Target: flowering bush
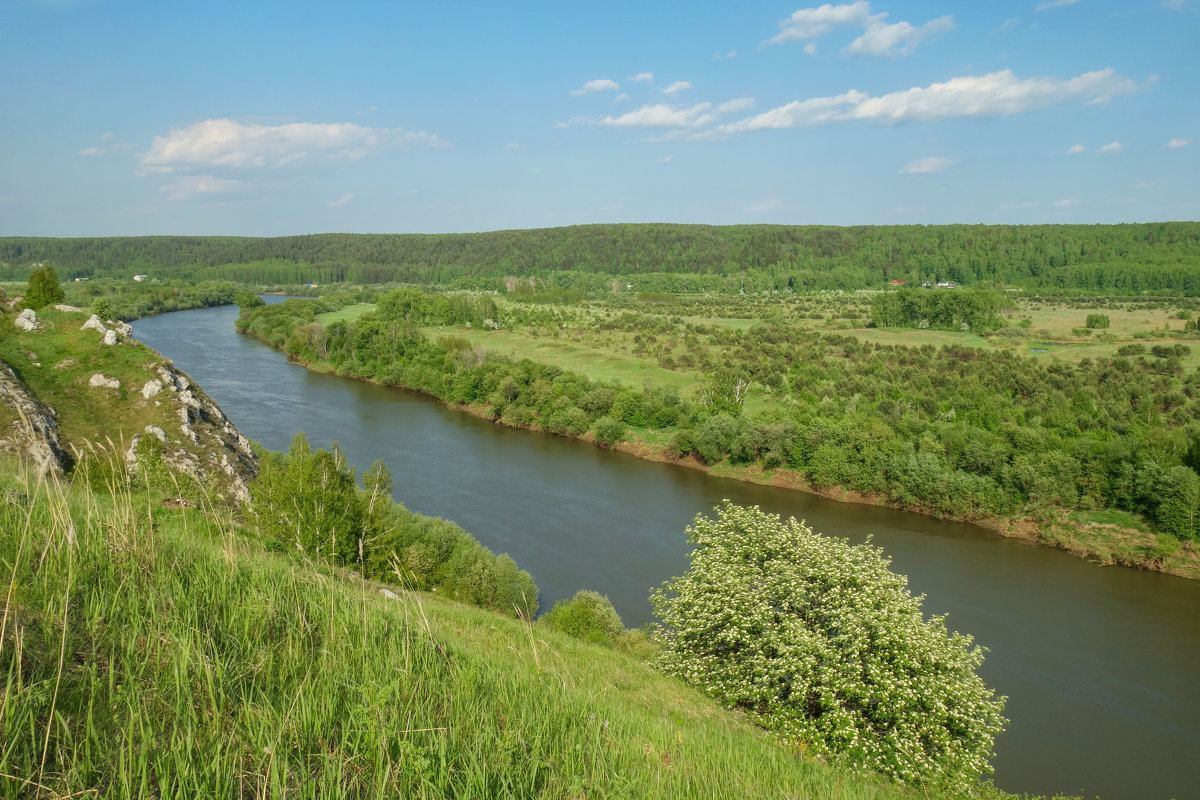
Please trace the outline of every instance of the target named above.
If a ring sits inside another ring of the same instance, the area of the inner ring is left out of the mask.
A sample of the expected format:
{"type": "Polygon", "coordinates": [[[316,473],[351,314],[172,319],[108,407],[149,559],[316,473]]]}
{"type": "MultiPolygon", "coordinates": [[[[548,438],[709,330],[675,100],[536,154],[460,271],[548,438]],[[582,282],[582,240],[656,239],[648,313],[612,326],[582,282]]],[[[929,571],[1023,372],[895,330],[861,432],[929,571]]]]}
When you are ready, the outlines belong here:
{"type": "Polygon", "coordinates": [[[994,737],[1004,728],[1003,698],[997,698],[975,673],[984,656],[969,636],[947,632],[943,617],[925,619],[903,576],[895,574],[878,548],[820,536],[802,523],[724,502],[713,520],[699,515],[687,532],[695,547],[687,573],[666,583],[651,598],[662,622],[660,667],[727,703],[752,713],[759,723],[797,747],[906,781],[965,789],[983,773],[989,773],[994,737]]]}

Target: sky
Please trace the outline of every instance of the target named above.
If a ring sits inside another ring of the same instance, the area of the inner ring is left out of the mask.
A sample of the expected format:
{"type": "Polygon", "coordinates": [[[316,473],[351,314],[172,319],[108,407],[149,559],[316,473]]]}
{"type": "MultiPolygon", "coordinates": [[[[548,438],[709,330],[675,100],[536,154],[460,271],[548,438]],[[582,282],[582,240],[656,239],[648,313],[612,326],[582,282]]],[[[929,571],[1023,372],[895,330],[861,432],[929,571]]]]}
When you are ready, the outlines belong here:
{"type": "Polygon", "coordinates": [[[267,236],[327,232],[420,233],[477,231],[615,222],[824,224],[1107,223],[1200,219],[1200,0],[1039,0],[981,3],[868,0],[814,5],[780,2],[503,3],[40,0],[0,1],[0,235],[81,236],[170,234],[267,236]]]}

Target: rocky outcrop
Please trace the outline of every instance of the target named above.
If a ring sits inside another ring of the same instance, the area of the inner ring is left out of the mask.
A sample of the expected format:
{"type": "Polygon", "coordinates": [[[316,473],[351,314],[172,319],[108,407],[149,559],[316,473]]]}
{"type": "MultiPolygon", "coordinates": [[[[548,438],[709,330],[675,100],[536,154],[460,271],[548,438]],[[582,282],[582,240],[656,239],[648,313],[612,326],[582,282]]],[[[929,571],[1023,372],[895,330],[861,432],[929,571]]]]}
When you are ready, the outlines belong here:
{"type": "Polygon", "coordinates": [[[201,483],[243,503],[250,499],[248,481],[257,476],[258,464],[248,441],[216,404],[169,361],[153,367],[158,377],[147,382],[141,392],[143,402],[174,405],[174,416],[179,420],[178,435],[174,439],[162,428],[149,426],[131,442],[125,458],[135,461],[138,444],[143,435],[152,435],[161,442],[164,461],[172,469],[192,476],[201,483]]]}
{"type": "Polygon", "coordinates": [[[116,389],[120,387],[120,381],[114,378],[108,377],[101,373],[97,373],[92,375],[89,381],[89,386],[93,388],[107,388],[116,389]]]}
{"type": "Polygon", "coordinates": [[[30,332],[41,329],[41,325],[35,313],[32,309],[25,309],[14,319],[14,324],[23,331],[30,332]]]}
{"type": "Polygon", "coordinates": [[[54,409],[36,399],[28,388],[8,364],[0,362],[0,403],[16,411],[17,419],[0,432],[0,450],[28,458],[40,473],[64,475],[72,468],[75,459],[63,448],[58,435],[58,425],[54,409]]]}

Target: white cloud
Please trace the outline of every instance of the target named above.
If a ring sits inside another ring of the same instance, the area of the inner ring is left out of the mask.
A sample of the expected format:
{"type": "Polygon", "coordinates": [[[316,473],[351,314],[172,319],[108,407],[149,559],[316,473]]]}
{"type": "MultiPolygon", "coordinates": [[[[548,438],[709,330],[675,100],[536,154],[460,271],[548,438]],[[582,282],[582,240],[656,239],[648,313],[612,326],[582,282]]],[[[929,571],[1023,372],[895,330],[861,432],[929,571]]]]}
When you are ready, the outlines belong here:
{"type": "Polygon", "coordinates": [[[863,55],[886,56],[909,55],[923,40],[954,30],[956,26],[951,16],[944,16],[916,27],[904,21],[893,24],[878,22],[871,23],[863,34],[848,45],[843,51],[850,55],[863,55]]]}
{"type": "Polygon", "coordinates": [[[719,51],[714,53],[714,59],[721,60],[729,60],[737,57],[738,52],[735,48],[725,53],[719,51]]]}
{"type": "Polygon", "coordinates": [[[768,41],[773,44],[811,39],[827,34],[836,27],[848,27],[865,28],[873,21],[882,19],[885,15],[871,15],[869,2],[865,0],[857,0],[853,3],[836,5],[826,3],[818,7],[797,10],[788,18],[779,23],[780,32],[768,41]]]}
{"type": "Polygon", "coordinates": [[[1176,149],[1188,146],[1191,142],[1191,139],[1178,138],[1174,138],[1164,145],[1162,149],[1176,149]]]}
{"type": "Polygon", "coordinates": [[[1182,11],[1188,9],[1188,4],[1187,0],[1164,0],[1163,5],[1166,9],[1174,11],[1182,11]]]}
{"type": "Polygon", "coordinates": [[[704,126],[716,121],[718,114],[710,102],[704,102],[688,107],[676,107],[663,104],[646,105],[639,109],[629,112],[618,117],[606,116],[594,121],[594,124],[612,127],[690,128],[704,126]]]}
{"type": "Polygon", "coordinates": [[[1081,144],[1075,144],[1070,147],[1067,152],[1068,155],[1076,155],[1081,154],[1085,152],[1085,147],[1081,144]]]}
{"type": "Polygon", "coordinates": [[[160,191],[166,193],[170,199],[189,199],[201,194],[226,193],[241,190],[245,185],[237,180],[220,178],[204,175],[196,175],[194,176],[184,176],[174,183],[161,187],[160,191]]]}
{"type": "Polygon", "coordinates": [[[941,157],[925,157],[927,158],[918,159],[911,162],[898,171],[898,174],[906,175],[914,175],[940,173],[957,162],[953,159],[941,157]]]}
{"type": "Polygon", "coordinates": [[[1003,34],[1007,34],[1019,27],[1022,21],[1020,17],[1014,17],[1006,20],[998,29],[999,32],[1003,34]]]}
{"type": "Polygon", "coordinates": [[[629,95],[626,93],[622,93],[613,98],[613,103],[621,102],[629,98],[629,95]]]}
{"type": "Polygon", "coordinates": [[[771,197],[750,205],[745,208],[746,212],[754,214],[765,213],[777,209],[782,205],[781,200],[777,197],[771,197]]]}
{"type": "Polygon", "coordinates": [[[516,141],[509,141],[504,147],[505,149],[510,150],[516,150],[521,148],[521,144],[516,141]]]}
{"type": "Polygon", "coordinates": [[[85,149],[78,151],[78,155],[88,157],[96,156],[105,154],[107,152],[104,148],[96,147],[90,147],[85,149]]]}
{"type": "Polygon", "coordinates": [[[673,158],[671,156],[667,156],[657,160],[657,163],[664,164],[668,164],[672,162],[673,158]]]}
{"type": "Polygon", "coordinates": [[[689,81],[676,81],[666,88],[661,91],[665,94],[674,94],[678,92],[692,88],[692,85],[689,81]]]}
{"type": "Polygon", "coordinates": [[[1065,7],[1076,4],[1079,0],[1046,0],[1036,5],[1036,11],[1040,12],[1056,8],[1065,7]]]}
{"type": "Polygon", "coordinates": [[[869,1],[858,0],[853,3],[834,5],[828,3],[818,7],[797,10],[788,18],[780,22],[780,32],[766,43],[773,44],[794,41],[809,41],[803,50],[809,55],[816,55],[815,42],[811,41],[831,32],[836,28],[856,28],[865,31],[842,51],[848,55],[898,56],[911,54],[922,41],[954,29],[955,24],[952,16],[944,16],[919,26],[903,21],[890,24],[886,22],[887,13],[872,14],[869,1]]]}
{"type": "Polygon", "coordinates": [[[755,103],[754,98],[736,98],[719,104],[716,108],[716,112],[720,114],[734,113],[746,110],[753,107],[755,103]]]}
{"type": "Polygon", "coordinates": [[[253,168],[282,166],[301,159],[321,156],[331,158],[357,158],[386,149],[413,146],[442,146],[448,144],[433,134],[406,131],[402,128],[386,129],[359,126],[351,123],[293,123],[271,126],[255,124],[245,125],[229,119],[210,119],[170,131],[168,135],[155,137],[149,151],[142,156],[139,166],[140,173],[165,173],[199,167],[253,168]]]}
{"type": "Polygon", "coordinates": [[[100,138],[100,142],[106,142],[111,141],[115,138],[115,134],[111,132],[105,132],[100,138]]]}
{"type": "Polygon", "coordinates": [[[1078,205],[1078,200],[1073,197],[1068,197],[1053,202],[1052,206],[1060,208],[1070,207],[1078,205]]]}
{"type": "Polygon", "coordinates": [[[649,72],[641,72],[630,79],[636,82],[653,82],[653,73],[649,72]]]}
{"type": "Polygon", "coordinates": [[[1115,141],[1099,148],[1097,152],[1101,154],[1106,154],[1110,153],[1114,154],[1122,152],[1123,146],[1120,142],[1115,141]]]}
{"type": "Polygon", "coordinates": [[[887,124],[918,121],[925,122],[974,117],[1003,117],[1035,110],[1074,100],[1105,101],[1116,95],[1132,93],[1142,87],[1106,68],[1068,79],[1044,78],[1018,79],[1010,69],[980,76],[955,77],[948,81],[874,97],[853,89],[839,95],[795,101],[740,121],[719,126],[718,131],[724,133],[821,125],[840,121],[863,120],[887,124]]]}
{"type": "Polygon", "coordinates": [[[577,96],[605,91],[617,91],[620,87],[618,83],[609,79],[596,79],[585,82],[582,87],[571,91],[570,95],[577,96]]]}
{"type": "Polygon", "coordinates": [[[355,195],[352,193],[346,193],[337,199],[327,204],[327,208],[334,208],[346,205],[355,199],[355,195]]]}

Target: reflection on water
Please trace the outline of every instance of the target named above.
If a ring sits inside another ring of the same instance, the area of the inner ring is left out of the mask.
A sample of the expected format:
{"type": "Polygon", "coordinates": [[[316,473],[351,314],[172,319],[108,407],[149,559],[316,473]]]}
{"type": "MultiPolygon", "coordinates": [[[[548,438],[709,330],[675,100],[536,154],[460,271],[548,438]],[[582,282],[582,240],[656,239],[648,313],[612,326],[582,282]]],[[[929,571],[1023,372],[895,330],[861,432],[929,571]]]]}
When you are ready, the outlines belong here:
{"type": "Polygon", "coordinates": [[[392,470],[396,498],[417,512],[453,519],[496,552],[508,552],[538,581],[543,609],[585,587],[608,595],[628,626],[650,621],[649,590],[687,567],[686,524],[724,499],[807,520],[818,531],[860,542],[871,536],[925,600],[928,613],[948,612],[950,628],[970,633],[990,651],[981,673],[987,682],[1009,698],[1010,730],[997,742],[996,783],[1009,791],[1072,792],[1111,798],[1160,798],[1196,796],[1200,708],[1200,587],[1184,580],[1122,568],[1100,568],[1055,551],[1035,548],[968,526],[885,509],[831,502],[801,493],[714,478],[697,471],[643,461],[577,441],[503,428],[410,393],[319,374],[288,364],[280,353],[234,331],[237,308],[223,307],[151,317],[134,323],[136,337],[173,359],[207,391],[247,436],[279,451],[302,429],[316,448],[337,441],[360,473],[377,458],[392,470]]]}

